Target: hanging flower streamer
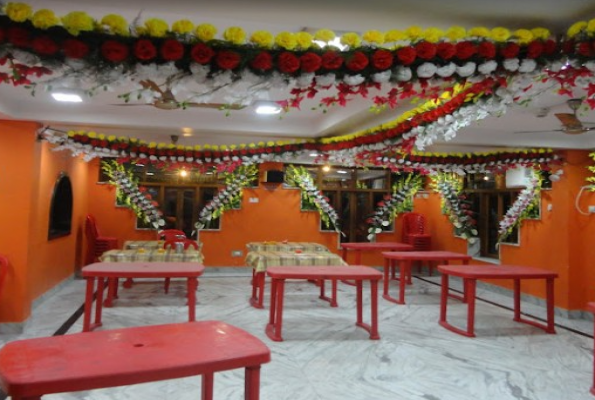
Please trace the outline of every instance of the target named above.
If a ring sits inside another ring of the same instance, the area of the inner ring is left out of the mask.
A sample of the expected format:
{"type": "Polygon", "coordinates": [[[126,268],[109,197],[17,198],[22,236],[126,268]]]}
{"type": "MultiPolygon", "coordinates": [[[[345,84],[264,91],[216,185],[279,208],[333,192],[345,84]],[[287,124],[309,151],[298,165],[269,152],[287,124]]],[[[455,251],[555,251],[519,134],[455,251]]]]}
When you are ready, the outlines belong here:
{"type": "Polygon", "coordinates": [[[304,167],[296,167],[292,165],[288,165],[286,173],[286,179],[288,184],[301,188],[302,197],[315,206],[319,213],[322,221],[327,228],[331,225],[333,226],[336,232],[340,232],[339,221],[338,215],[334,209],[329,203],[329,199],[320,192],[314,183],[310,174],[304,167]]]}
{"type": "Polygon", "coordinates": [[[419,175],[409,175],[406,179],[393,185],[393,193],[389,195],[385,195],[383,200],[378,203],[373,215],[365,221],[369,224],[367,239],[372,242],[377,234],[381,233],[384,227],[389,226],[397,214],[407,211],[408,205],[407,203],[411,201],[416,192],[422,187],[422,177],[419,175]]]}
{"type": "Polygon", "coordinates": [[[541,190],[542,181],[536,172],[533,169],[533,175],[527,186],[519,193],[515,201],[507,211],[499,225],[498,236],[498,243],[500,243],[508,237],[516,227],[519,227],[524,219],[528,218],[534,209],[535,210],[539,205],[539,195],[541,190]]]}
{"type": "Polygon", "coordinates": [[[443,209],[448,215],[449,219],[457,231],[457,234],[465,239],[470,243],[476,243],[478,232],[476,228],[476,221],[473,217],[474,213],[471,209],[471,207],[467,202],[465,196],[460,194],[462,187],[460,179],[444,174],[435,174],[432,181],[433,189],[442,196],[443,209]]]}
{"type": "Polygon", "coordinates": [[[227,210],[231,209],[241,201],[242,191],[243,188],[251,186],[258,174],[258,167],[255,165],[239,166],[234,172],[226,174],[225,179],[226,186],[218,191],[217,195],[200,211],[198,220],[195,224],[195,229],[200,230],[208,226],[210,222],[218,218],[227,210]]]}
{"type": "Polygon", "coordinates": [[[122,162],[133,161],[149,162],[160,168],[193,168],[205,171],[214,166],[220,171],[233,171],[238,165],[259,163],[271,161],[285,162],[289,159],[314,151],[328,152],[326,158],[343,165],[369,165],[388,168],[394,171],[420,171],[427,174],[430,170],[451,171],[461,173],[468,173],[490,171],[501,172],[509,168],[538,164],[545,168],[562,163],[559,155],[550,149],[520,149],[504,151],[472,153],[428,153],[418,152],[404,153],[400,147],[394,149],[382,145],[383,152],[370,145],[362,145],[349,153],[339,153],[344,144],[320,144],[312,141],[303,143],[272,142],[234,146],[186,146],[152,142],[148,143],[134,138],[118,138],[92,132],[69,132],[68,135],[48,128],[44,128],[38,133],[51,143],[55,144],[54,151],[69,150],[74,155],[82,155],[87,162],[96,157],[118,157],[122,162]],[[337,150],[330,150],[334,145],[337,150]]]}
{"type": "Polygon", "coordinates": [[[150,194],[146,192],[146,188],[138,186],[137,180],[131,171],[127,170],[124,165],[120,164],[115,161],[105,162],[102,168],[110,178],[110,183],[116,186],[117,190],[116,195],[119,201],[126,204],[135,212],[136,216],[152,226],[156,229],[166,224],[162,217],[162,213],[158,208],[158,203],[152,199],[150,194]]]}

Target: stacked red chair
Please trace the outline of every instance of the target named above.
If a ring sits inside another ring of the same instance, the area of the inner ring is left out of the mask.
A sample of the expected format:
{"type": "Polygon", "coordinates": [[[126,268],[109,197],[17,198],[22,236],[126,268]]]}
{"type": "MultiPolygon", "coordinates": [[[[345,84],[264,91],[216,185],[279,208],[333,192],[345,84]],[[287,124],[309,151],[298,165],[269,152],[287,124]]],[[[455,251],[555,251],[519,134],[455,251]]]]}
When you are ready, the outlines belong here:
{"type": "Polygon", "coordinates": [[[184,231],[175,229],[167,229],[159,232],[159,235],[162,240],[166,240],[182,239],[186,238],[186,235],[184,231]]]}
{"type": "Polygon", "coordinates": [[[99,261],[99,257],[106,251],[118,248],[118,238],[101,236],[98,230],[96,221],[94,216],[88,213],[85,223],[85,232],[87,240],[87,250],[85,264],[86,265],[99,261]]]}
{"type": "Polygon", "coordinates": [[[413,251],[427,251],[431,249],[431,235],[426,232],[426,223],[425,218],[422,214],[410,212],[404,214],[402,220],[403,224],[402,235],[402,242],[413,245],[413,251]]]}

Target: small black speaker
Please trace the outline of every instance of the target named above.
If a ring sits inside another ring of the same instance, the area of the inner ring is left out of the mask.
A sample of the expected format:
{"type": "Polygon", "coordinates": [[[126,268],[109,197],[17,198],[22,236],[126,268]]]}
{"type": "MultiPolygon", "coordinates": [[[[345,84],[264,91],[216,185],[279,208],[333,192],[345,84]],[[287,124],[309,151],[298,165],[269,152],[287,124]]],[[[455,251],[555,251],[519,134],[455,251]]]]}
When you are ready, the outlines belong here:
{"type": "Polygon", "coordinates": [[[265,174],[265,182],[268,183],[283,183],[284,181],[284,172],[280,170],[267,170],[265,174]]]}

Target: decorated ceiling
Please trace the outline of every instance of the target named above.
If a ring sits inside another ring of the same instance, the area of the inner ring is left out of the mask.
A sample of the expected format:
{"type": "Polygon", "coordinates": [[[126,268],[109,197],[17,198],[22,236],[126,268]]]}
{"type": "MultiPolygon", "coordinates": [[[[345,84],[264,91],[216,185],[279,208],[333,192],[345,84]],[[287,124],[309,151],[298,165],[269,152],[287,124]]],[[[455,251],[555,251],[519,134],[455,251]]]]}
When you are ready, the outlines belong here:
{"type": "Polygon", "coordinates": [[[487,116],[503,112],[511,105],[528,101],[549,89],[571,95],[577,90],[583,93],[584,103],[595,109],[595,19],[575,22],[563,36],[555,37],[548,30],[538,27],[518,29],[476,27],[468,29],[456,26],[446,29],[411,27],[407,29],[344,34],[339,37],[342,48],[318,44],[331,42],[336,36],[333,31],[271,33],[265,30],[248,32],[236,25],[221,32],[212,24],[181,20],[170,24],[158,18],[129,22],[115,12],[96,19],[84,12],[73,11],[61,16],[48,9],[35,9],[24,3],[6,3],[0,16],[0,83],[25,87],[32,92],[74,81],[88,95],[108,89],[118,96],[144,96],[151,90],[146,80],[167,81],[169,86],[184,85],[192,94],[181,102],[201,102],[220,90],[234,93],[228,104],[230,110],[264,90],[283,86],[291,95],[279,103],[287,110],[300,107],[304,99],[315,97],[321,89],[335,88],[334,95],[320,99],[319,107],[339,107],[354,99],[368,99],[372,108],[394,108],[402,101],[416,99],[418,106],[390,122],[373,128],[328,138],[302,141],[243,143],[226,146],[180,146],[162,143],[146,143],[133,137],[117,137],[89,131],[61,132],[46,128],[39,133],[59,149],[67,149],[88,159],[109,156],[129,161],[141,160],[169,166],[181,164],[203,168],[233,169],[237,165],[269,161],[282,161],[316,151],[318,161],[352,165],[372,165],[398,169],[447,169],[464,172],[498,169],[505,165],[559,163],[559,157],[549,149],[522,150],[489,154],[424,154],[423,149],[439,138],[454,137],[459,129],[487,116]],[[369,95],[372,88],[382,88],[382,95],[369,95]]]}

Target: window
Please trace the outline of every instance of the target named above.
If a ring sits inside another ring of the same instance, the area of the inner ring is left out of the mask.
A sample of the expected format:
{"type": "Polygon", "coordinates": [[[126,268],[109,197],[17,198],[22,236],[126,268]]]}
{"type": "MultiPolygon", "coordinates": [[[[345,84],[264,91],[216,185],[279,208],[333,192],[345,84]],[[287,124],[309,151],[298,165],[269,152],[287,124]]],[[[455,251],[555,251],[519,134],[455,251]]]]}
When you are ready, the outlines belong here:
{"type": "Polygon", "coordinates": [[[49,219],[48,240],[50,240],[69,235],[71,231],[73,200],[72,186],[69,178],[63,171],[59,176],[55,184],[51,202],[49,219]]]}
{"type": "MultiPolygon", "coordinates": [[[[334,167],[325,172],[321,166],[306,166],[315,184],[329,200],[330,205],[334,208],[339,216],[339,223],[342,233],[340,241],[351,242],[367,242],[368,228],[367,218],[374,212],[375,208],[385,195],[390,194],[391,173],[383,169],[357,169],[345,167],[334,167]]],[[[316,210],[315,206],[309,204],[302,198],[302,210],[316,210]]],[[[324,231],[335,231],[333,226],[326,226],[321,222],[320,229],[324,231]]],[[[395,230],[392,223],[389,227],[382,228],[388,231],[395,230]]]]}

